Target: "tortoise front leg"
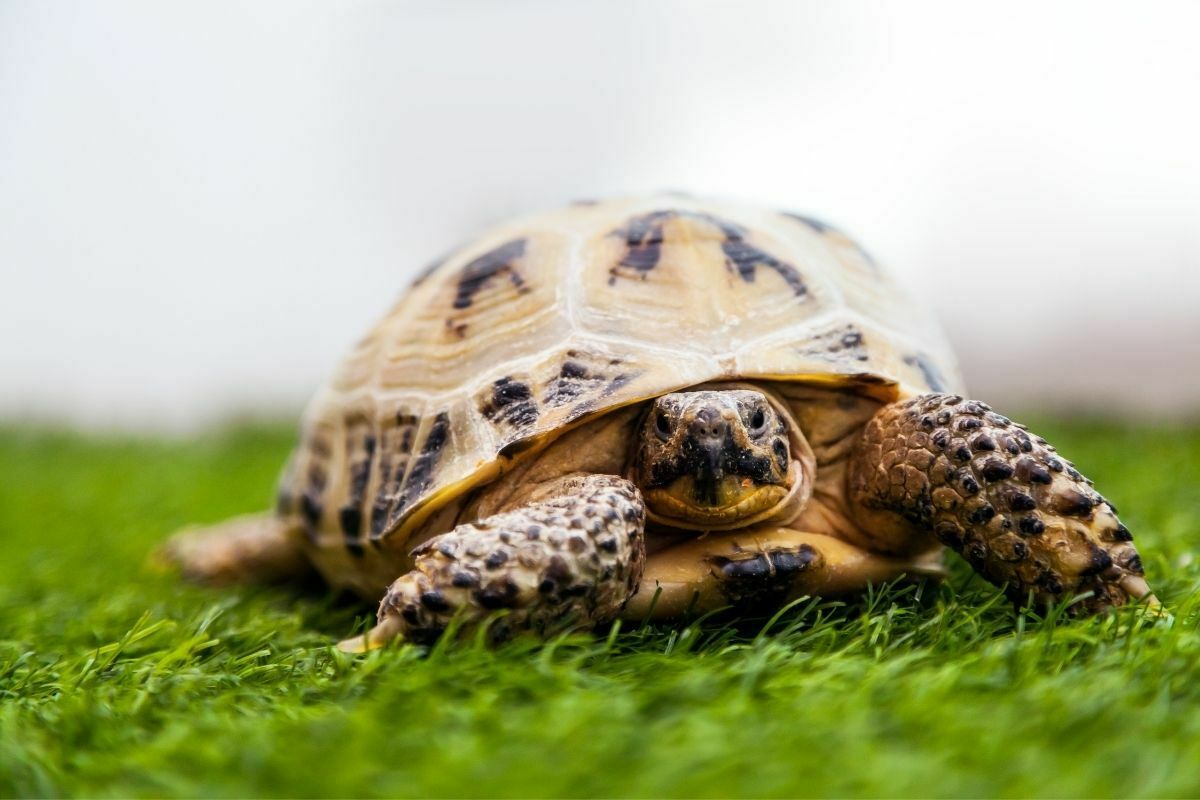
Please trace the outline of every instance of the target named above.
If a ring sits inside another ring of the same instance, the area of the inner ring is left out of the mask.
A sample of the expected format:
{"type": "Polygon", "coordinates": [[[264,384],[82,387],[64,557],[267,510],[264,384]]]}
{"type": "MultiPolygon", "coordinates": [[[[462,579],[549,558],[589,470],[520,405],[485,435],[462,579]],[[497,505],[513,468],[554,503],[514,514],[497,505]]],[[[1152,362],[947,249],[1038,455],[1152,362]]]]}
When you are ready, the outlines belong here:
{"type": "Polygon", "coordinates": [[[987,580],[1005,587],[1013,602],[1050,602],[1089,591],[1092,596],[1071,606],[1075,611],[1096,612],[1140,598],[1154,603],[1128,529],[1118,521],[1115,510],[1070,463],[1059,457],[1048,443],[979,402],[941,394],[930,394],[884,407],[867,425],[852,454],[847,477],[850,505],[865,530],[882,534],[932,534],[959,553],[987,580]]]}
{"type": "Polygon", "coordinates": [[[362,636],[342,643],[341,649],[354,652],[377,647],[398,636],[424,643],[436,638],[456,617],[466,626],[476,625],[496,610],[509,611],[488,630],[495,641],[525,629],[542,635],[572,628],[588,627],[615,618],[641,578],[645,556],[643,531],[646,512],[640,494],[631,482],[611,475],[588,475],[561,480],[552,498],[460,526],[425,543],[413,551],[414,569],[392,583],[381,603],[376,627],[362,636]]]}

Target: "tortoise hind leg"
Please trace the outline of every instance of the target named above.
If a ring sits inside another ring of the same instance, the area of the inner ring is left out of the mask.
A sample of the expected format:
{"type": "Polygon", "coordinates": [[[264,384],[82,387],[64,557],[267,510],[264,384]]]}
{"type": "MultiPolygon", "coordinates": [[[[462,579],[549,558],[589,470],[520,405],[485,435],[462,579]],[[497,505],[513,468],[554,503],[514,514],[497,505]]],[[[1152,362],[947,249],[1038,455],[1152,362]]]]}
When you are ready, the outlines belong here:
{"type": "Polygon", "coordinates": [[[493,642],[525,629],[543,635],[573,628],[585,628],[615,618],[641,579],[644,557],[644,506],[639,491],[628,481],[615,476],[590,474],[563,479],[539,494],[546,499],[462,525],[423,544],[413,551],[414,569],[396,580],[389,588],[379,607],[377,627],[338,646],[344,651],[357,652],[378,647],[397,637],[425,643],[438,637],[455,618],[466,626],[477,625],[496,610],[508,612],[487,630],[493,642]]]}
{"type": "Polygon", "coordinates": [[[156,562],[176,566],[189,580],[214,585],[238,583],[268,583],[309,576],[314,571],[285,521],[270,512],[239,516],[209,527],[187,528],[173,535],[155,555],[156,562]]]}
{"type": "Polygon", "coordinates": [[[867,531],[933,535],[962,555],[985,579],[1005,587],[1013,602],[1051,602],[1091,593],[1071,607],[1074,612],[1095,612],[1137,600],[1155,604],[1128,529],[1119,522],[1114,509],[1071,464],[1058,456],[1049,444],[979,402],[946,395],[931,394],[883,407],[866,426],[851,457],[846,481],[849,499],[857,519],[867,531]]]}

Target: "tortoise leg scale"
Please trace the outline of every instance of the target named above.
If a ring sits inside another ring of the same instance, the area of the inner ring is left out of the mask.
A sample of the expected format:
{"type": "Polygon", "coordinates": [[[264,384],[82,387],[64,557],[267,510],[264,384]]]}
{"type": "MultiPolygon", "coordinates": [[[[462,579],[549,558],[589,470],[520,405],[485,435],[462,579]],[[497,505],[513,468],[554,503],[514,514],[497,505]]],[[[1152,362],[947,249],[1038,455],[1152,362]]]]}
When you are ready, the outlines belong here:
{"type": "Polygon", "coordinates": [[[1070,463],[1060,457],[1046,441],[980,403],[945,394],[928,394],[884,407],[866,426],[851,457],[847,489],[856,517],[867,531],[926,531],[962,555],[986,579],[1005,588],[1014,603],[1047,603],[1090,593],[1070,607],[1074,613],[1094,613],[1138,599],[1154,602],[1128,528],[1119,522],[1116,511],[1070,463]]]}
{"type": "Polygon", "coordinates": [[[490,640],[497,641],[527,630],[543,635],[573,628],[585,628],[615,618],[639,584],[645,559],[644,536],[645,509],[640,494],[631,482],[611,475],[586,475],[561,481],[557,496],[466,524],[428,541],[413,551],[414,569],[396,580],[389,588],[379,607],[377,627],[340,645],[343,650],[355,652],[378,647],[395,637],[426,643],[440,635],[454,619],[466,626],[477,625],[494,612],[504,611],[487,627],[490,640]]]}

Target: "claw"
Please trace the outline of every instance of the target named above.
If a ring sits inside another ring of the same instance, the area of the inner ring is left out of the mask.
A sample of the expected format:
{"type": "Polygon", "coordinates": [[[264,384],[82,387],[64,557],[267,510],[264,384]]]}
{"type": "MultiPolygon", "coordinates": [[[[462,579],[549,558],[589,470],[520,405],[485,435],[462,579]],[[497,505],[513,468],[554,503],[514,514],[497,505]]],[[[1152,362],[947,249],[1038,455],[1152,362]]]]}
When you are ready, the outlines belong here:
{"type": "Polygon", "coordinates": [[[1141,576],[1130,574],[1126,574],[1119,579],[1118,584],[1131,598],[1144,604],[1148,607],[1155,608],[1161,606],[1160,602],[1152,592],[1146,580],[1141,576]]]}
{"type": "Polygon", "coordinates": [[[337,648],[343,652],[350,653],[363,653],[376,649],[382,648],[394,639],[399,638],[403,632],[403,623],[397,616],[389,615],[374,627],[360,635],[338,643],[337,648]]]}
{"type": "Polygon", "coordinates": [[[1146,583],[1146,578],[1139,575],[1123,575],[1117,585],[1135,602],[1141,603],[1148,608],[1158,609],[1164,606],[1150,589],[1150,584],[1146,583]]]}

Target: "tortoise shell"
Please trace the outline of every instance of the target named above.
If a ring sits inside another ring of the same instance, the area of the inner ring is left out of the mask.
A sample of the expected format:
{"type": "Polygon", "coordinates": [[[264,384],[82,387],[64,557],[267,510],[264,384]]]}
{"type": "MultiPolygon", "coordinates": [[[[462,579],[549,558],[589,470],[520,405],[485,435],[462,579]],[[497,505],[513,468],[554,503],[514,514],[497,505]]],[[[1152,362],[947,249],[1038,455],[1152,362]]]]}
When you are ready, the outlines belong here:
{"type": "Polygon", "coordinates": [[[672,196],[585,203],[497,227],[425,271],[343,362],[306,412],[302,436],[280,486],[280,513],[297,516],[313,544],[345,545],[352,552],[387,539],[400,544],[433,512],[469,488],[493,479],[516,457],[589,417],[685,387],[733,378],[807,382],[868,394],[887,401],[927,391],[962,391],[956,360],[931,314],[844,233],[806,216],[672,196]]]}

